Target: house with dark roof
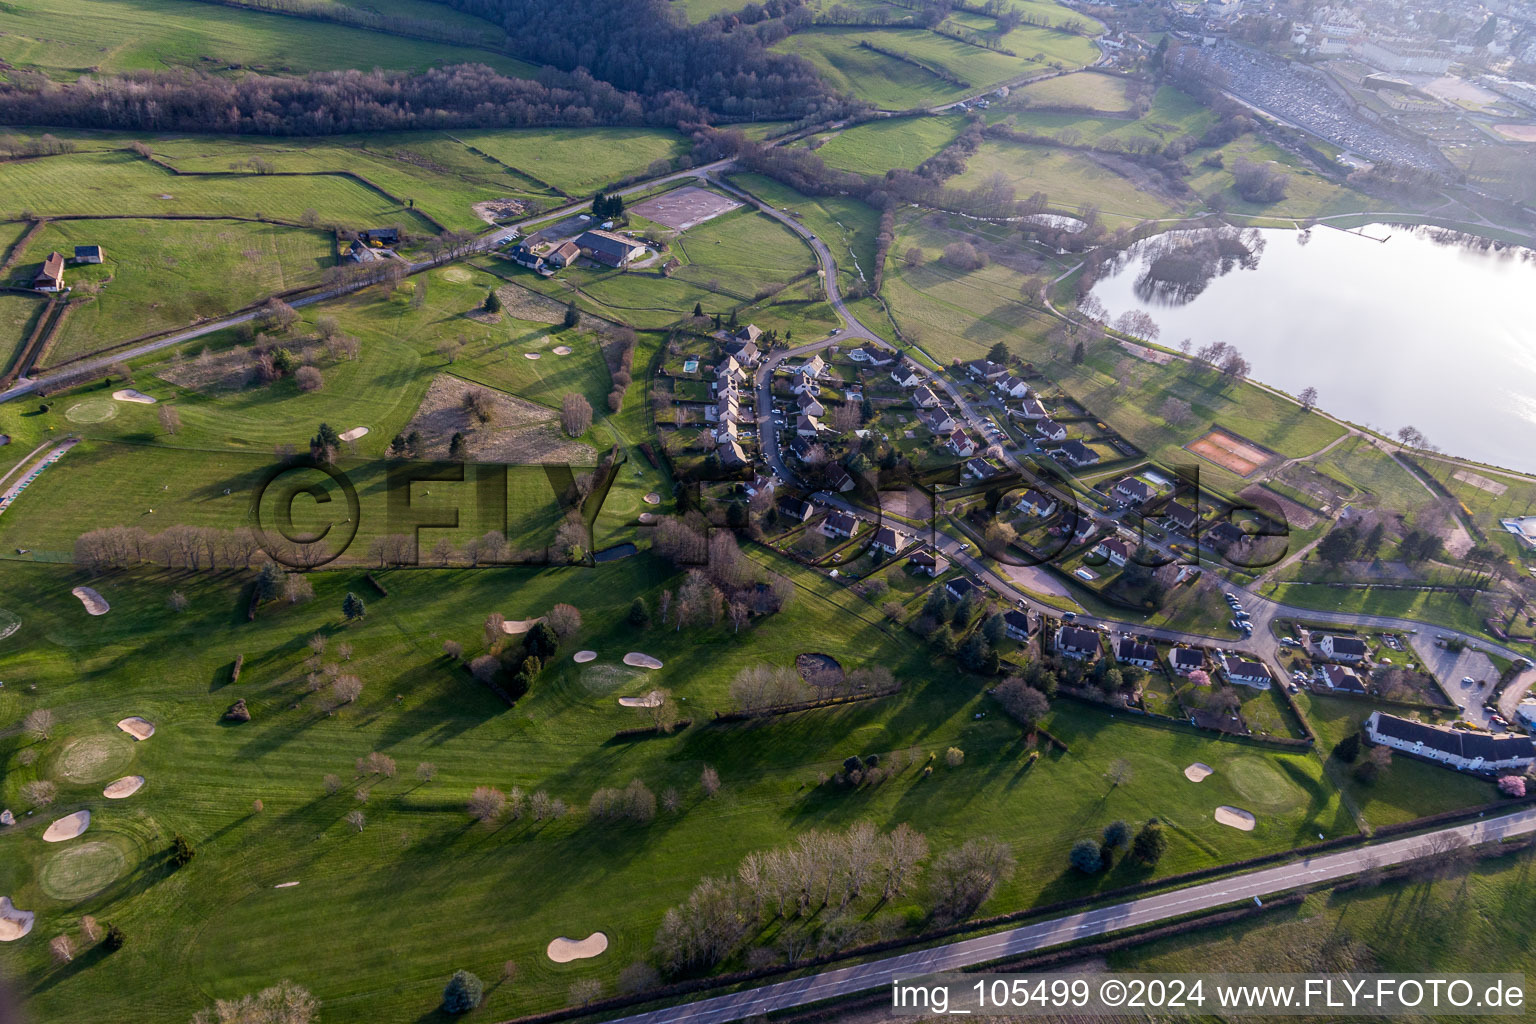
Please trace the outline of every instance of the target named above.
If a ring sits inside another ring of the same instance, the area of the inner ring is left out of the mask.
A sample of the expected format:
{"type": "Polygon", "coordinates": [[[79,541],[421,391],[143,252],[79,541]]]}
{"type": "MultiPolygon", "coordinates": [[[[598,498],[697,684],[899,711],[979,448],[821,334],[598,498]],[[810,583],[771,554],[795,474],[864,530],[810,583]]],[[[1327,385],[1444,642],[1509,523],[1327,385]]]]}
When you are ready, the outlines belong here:
{"type": "Polygon", "coordinates": [[[512,261],[530,269],[541,270],[545,267],[543,257],[535,252],[529,242],[525,241],[514,247],[509,254],[512,261]]]}
{"type": "Polygon", "coordinates": [[[732,434],[729,440],[717,447],[716,452],[722,466],[729,469],[739,469],[749,464],[749,460],[738,442],[734,437],[734,424],[731,424],[732,434]]]}
{"type": "MultiPolygon", "coordinates": [[[[739,337],[724,345],[724,351],[743,367],[755,367],[761,359],[761,353],[754,340],[739,337]]],[[[751,327],[752,331],[757,331],[756,327],[751,327]]]]}
{"type": "Polygon", "coordinates": [[[1176,674],[1186,677],[1195,671],[1205,669],[1205,656],[1204,651],[1197,648],[1183,647],[1176,647],[1170,653],[1169,658],[1170,664],[1176,674]]]}
{"type": "Polygon", "coordinates": [[[64,258],[59,252],[52,252],[46,259],[33,279],[33,289],[39,292],[56,292],[63,289],[64,258]]]}
{"type": "Polygon", "coordinates": [[[852,514],[838,510],[830,511],[823,523],[822,528],[825,532],[833,536],[845,538],[852,538],[858,531],[861,522],[852,514]]]}
{"type": "Polygon", "coordinates": [[[1164,510],[1163,515],[1171,525],[1183,531],[1192,530],[1198,521],[1198,515],[1196,510],[1176,501],[1169,503],[1164,510]]]}
{"type": "Polygon", "coordinates": [[[808,502],[797,498],[789,497],[782,500],[779,506],[781,514],[802,523],[809,519],[814,513],[814,507],[808,502]]]}
{"type": "Polygon", "coordinates": [[[1006,398],[1019,399],[1025,399],[1030,393],[1029,385],[1019,377],[1012,375],[1007,375],[996,382],[993,386],[995,390],[1006,398]]]}
{"type": "Polygon", "coordinates": [[[1057,451],[1058,456],[1072,466],[1079,467],[1090,465],[1100,461],[1099,454],[1079,440],[1074,439],[1065,442],[1057,451]]]}
{"type": "Polygon", "coordinates": [[[796,434],[802,437],[815,437],[823,430],[816,417],[800,413],[796,420],[796,434]]]}
{"type": "Polygon", "coordinates": [[[104,251],[100,245],[80,245],[74,247],[74,263],[79,264],[100,264],[104,262],[104,251]]]}
{"type": "Polygon", "coordinates": [[[1005,636],[1019,642],[1028,642],[1032,630],[1029,615],[1023,611],[1015,609],[1010,609],[1003,614],[1005,636]]]}
{"type": "Polygon", "coordinates": [[[1134,477],[1128,477],[1119,481],[1112,490],[1112,494],[1124,505],[1141,505],[1150,500],[1154,495],[1152,488],[1142,481],[1134,477]]]}
{"type": "Polygon", "coordinates": [[[899,362],[891,371],[890,375],[892,380],[900,386],[909,388],[921,383],[923,377],[909,364],[904,360],[899,362]]]}
{"type": "Polygon", "coordinates": [[[576,238],[575,243],[582,254],[605,266],[614,267],[623,267],[645,252],[645,246],[637,241],[603,229],[593,229],[584,232],[576,238]]]}
{"type": "Polygon", "coordinates": [[[947,570],[948,563],[944,556],[930,549],[925,548],[911,555],[908,560],[908,565],[920,573],[932,577],[940,574],[947,570]]]}
{"type": "Polygon", "coordinates": [[[349,262],[360,264],[372,263],[383,259],[380,253],[358,240],[353,240],[343,254],[343,259],[349,262]]]}
{"type": "Polygon", "coordinates": [[[818,399],[808,392],[802,392],[796,396],[796,404],[800,413],[810,416],[819,417],[825,415],[825,409],[818,399]]]}
{"type": "Polygon", "coordinates": [[[735,331],[733,336],[736,341],[755,345],[757,341],[761,338],[763,331],[754,324],[749,324],[740,327],[735,331]]]}
{"type": "Polygon", "coordinates": [[[890,526],[882,526],[878,528],[871,546],[890,555],[894,555],[906,545],[907,538],[890,526]]]}
{"type": "Polygon", "coordinates": [[[807,436],[802,436],[797,434],[789,446],[790,453],[803,462],[810,457],[814,442],[807,436]]]}
{"type": "Polygon", "coordinates": [[[798,367],[796,372],[812,379],[819,378],[826,372],[827,364],[819,354],[813,354],[809,359],[798,367]]]}
{"type": "Polygon", "coordinates": [[[1120,638],[1115,649],[1117,661],[1147,669],[1154,667],[1157,662],[1157,652],[1154,645],[1142,642],[1132,637],[1126,636],[1120,638]]]}
{"type": "Polygon", "coordinates": [[[1442,728],[1375,711],[1364,722],[1367,737],[1371,742],[1464,771],[1491,773],[1501,771],[1525,771],[1536,761],[1536,747],[1530,737],[1508,734],[1496,736],[1474,731],[1442,728]]]}
{"type": "Polygon", "coordinates": [[[1217,550],[1223,550],[1244,540],[1247,535],[1242,529],[1229,521],[1223,520],[1213,525],[1202,534],[1203,539],[1208,540],[1217,550]]]}
{"type": "Polygon", "coordinates": [[[951,432],[947,441],[947,447],[959,457],[969,457],[976,452],[977,446],[973,438],[962,427],[958,427],[951,432]]]}
{"type": "Polygon", "coordinates": [[[1321,654],[1335,661],[1351,663],[1363,661],[1366,657],[1367,649],[1365,643],[1358,638],[1328,634],[1315,641],[1314,645],[1321,654]]]}
{"type": "Polygon", "coordinates": [[[1223,667],[1230,682],[1234,684],[1268,689],[1272,682],[1272,678],[1267,668],[1261,663],[1233,657],[1225,659],[1223,667]]]}
{"type": "Polygon", "coordinates": [[[1065,427],[1046,417],[1035,424],[1035,430],[1042,438],[1052,441],[1064,441],[1068,435],[1065,427]]]}
{"type": "Polygon", "coordinates": [[[374,247],[393,247],[399,244],[400,238],[399,228],[387,227],[385,228],[368,229],[358,232],[357,238],[367,245],[374,247]]]}
{"type": "Polygon", "coordinates": [[[1056,634],[1056,648],[1062,655],[1079,659],[1092,659],[1100,652],[1100,638],[1097,632],[1079,627],[1063,626],[1056,634]]]}
{"type": "Polygon", "coordinates": [[[965,479],[985,480],[997,475],[999,470],[983,458],[979,457],[969,458],[964,464],[962,474],[965,479]]]}
{"type": "Polygon", "coordinates": [[[945,588],[947,593],[956,600],[963,601],[972,595],[981,593],[975,583],[963,577],[958,577],[949,581],[945,588]]]}
{"type": "Polygon", "coordinates": [[[1129,561],[1132,553],[1128,544],[1116,537],[1110,537],[1101,541],[1092,549],[1092,553],[1104,558],[1111,564],[1122,569],[1129,561]]]}
{"type": "Polygon", "coordinates": [[[827,470],[827,480],[829,489],[839,493],[848,491],[854,488],[856,484],[855,479],[844,466],[838,463],[832,463],[827,470]]]}
{"type": "Polygon", "coordinates": [[[1043,518],[1055,512],[1057,502],[1052,496],[1028,488],[1021,496],[1018,503],[1018,508],[1023,512],[1030,515],[1043,518]]]}
{"type": "Polygon", "coordinates": [[[936,408],[940,405],[940,401],[936,394],[927,386],[923,385],[916,388],[912,396],[913,403],[920,409],[931,409],[936,408]]]}
{"type": "Polygon", "coordinates": [[[895,354],[871,345],[865,345],[850,352],[849,357],[852,361],[859,362],[874,367],[880,367],[892,364],[897,358],[895,354]]]}
{"type": "Polygon", "coordinates": [[[1080,543],[1085,541],[1098,529],[1100,524],[1091,516],[1080,511],[1076,515],[1073,531],[1073,538],[1080,543]]]}
{"type": "Polygon", "coordinates": [[[931,432],[937,435],[946,436],[955,428],[956,423],[949,413],[941,408],[921,409],[918,413],[918,421],[931,432]]]}
{"type": "Polygon", "coordinates": [[[1006,366],[982,358],[966,364],[965,368],[968,375],[975,379],[985,382],[990,383],[999,379],[1008,373],[1006,366]]]}
{"type": "Polygon", "coordinates": [[[1368,694],[1367,688],[1357,674],[1347,666],[1326,664],[1318,666],[1315,675],[1318,684],[1328,689],[1360,695],[1368,694]]]}

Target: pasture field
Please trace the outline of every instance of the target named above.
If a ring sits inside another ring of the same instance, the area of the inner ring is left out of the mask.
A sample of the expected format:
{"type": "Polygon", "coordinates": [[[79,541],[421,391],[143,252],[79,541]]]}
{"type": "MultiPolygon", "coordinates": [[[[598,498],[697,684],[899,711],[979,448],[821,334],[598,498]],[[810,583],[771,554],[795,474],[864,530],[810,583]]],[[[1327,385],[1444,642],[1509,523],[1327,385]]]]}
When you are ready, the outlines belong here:
{"type": "Polygon", "coordinates": [[[958,188],[978,188],[999,176],[1014,188],[1017,196],[1026,197],[1037,191],[1045,192],[1053,207],[1079,210],[1090,205],[1097,208],[1105,219],[1111,223],[1178,216],[1186,212],[1184,203],[1155,195],[1138,187],[1136,183],[1083,153],[1046,146],[987,139],[968,162],[966,171],[946,183],[958,188]]]}
{"type": "Polygon", "coordinates": [[[938,117],[914,117],[882,119],[855,126],[836,135],[815,151],[830,167],[868,175],[882,175],[889,169],[911,170],[949,145],[964,127],[964,118],[953,115],[938,117]]]}
{"type": "Polygon", "coordinates": [[[1275,218],[1284,226],[1292,226],[1294,219],[1350,213],[1371,209],[1374,201],[1362,193],[1330,181],[1313,168],[1275,146],[1251,135],[1245,135],[1214,151],[1196,150],[1188,158],[1192,171],[1186,182],[1208,201],[1219,198],[1229,213],[1257,218],[1275,218]],[[1255,204],[1243,199],[1234,189],[1231,168],[1240,159],[1273,165],[1288,176],[1286,199],[1270,204],[1255,204]],[[1203,162],[1211,152],[1218,152],[1223,160],[1223,168],[1211,168],[1203,162]]]}
{"type": "Polygon", "coordinates": [[[777,51],[798,54],[811,61],[833,87],[884,109],[903,110],[947,102],[1037,71],[1056,61],[1074,67],[1093,61],[1097,51],[1090,39],[1051,30],[1020,28],[1009,36],[1022,35],[1018,45],[1006,44],[1021,56],[1013,57],[920,29],[898,29],[819,27],[794,34],[774,46],[777,51]],[[924,69],[860,46],[866,40],[881,49],[901,53],[970,83],[969,87],[952,84],[924,69]]]}
{"type": "MultiPolygon", "coordinates": [[[[1081,114],[1029,110],[1031,105],[1053,101],[1041,99],[1032,90],[1038,87],[1055,86],[1058,92],[1070,95],[1073,90],[1067,85],[1072,79],[1105,80],[1124,97],[1123,83],[1104,75],[1083,72],[1045,81],[1024,88],[987,112],[988,120],[994,122],[1011,116],[1020,130],[1042,135],[1059,137],[1067,131],[1075,132],[1074,139],[1094,144],[1110,139],[1123,143],[1144,138],[1165,144],[1186,135],[1201,135],[1216,119],[1213,113],[1184,92],[1168,86],[1158,88],[1146,113],[1138,118],[1085,116],[1081,114]]],[[[1064,97],[1054,102],[1071,103],[1064,97]]]]}
{"type": "Polygon", "coordinates": [[[153,217],[176,214],[216,218],[265,216],[297,223],[306,210],[314,210],[323,222],[362,226],[397,224],[417,233],[436,233],[429,223],[399,203],[354,178],[336,174],[262,175],[251,173],[208,175],[177,175],[149,161],[125,151],[68,154],[0,164],[0,194],[5,195],[5,213],[14,218],[19,211],[62,216],[122,216],[153,217]]]}
{"type": "Polygon", "coordinates": [[[506,165],[579,198],[619,180],[643,173],[657,161],[672,162],[690,150],[689,141],[676,132],[663,129],[617,127],[613,128],[568,129],[560,128],[508,131],[471,131],[456,133],[455,137],[506,165]]]}
{"type": "MultiPolygon", "coordinates": [[[[248,625],[239,581],[128,574],[93,580],[113,610],[92,620],[66,590],[80,577],[57,567],[16,565],[18,632],[0,647],[0,671],[19,683],[0,692],[0,714],[9,722],[44,701],[61,722],[33,766],[20,763],[28,740],[7,738],[4,798],[52,767],[67,744],[109,734],[117,718],[133,712],[156,722],[156,736],[132,747],[127,769],[149,780],[136,797],[108,806],[93,785],[62,781],[56,812],[92,808],[91,838],[121,849],[127,863],[99,894],[76,900],[52,896],[62,872],[30,823],[1,837],[0,888],[40,916],[35,934],[52,935],[86,912],[121,925],[130,939],[107,968],[87,958],[63,972],[49,970],[44,942],[9,943],[0,953],[6,971],[50,983],[30,987],[31,1010],[46,1019],[84,1007],[121,1022],[158,1021],[289,976],[323,999],[328,1022],[430,1016],[447,974],[463,966],[493,980],[506,959],[518,964],[516,982],[492,987],[485,1013],[499,1018],[562,1005],[572,981],[593,977],[612,993],[620,969],[645,955],[662,914],[702,876],[729,873],[745,853],[787,843],[807,829],[910,822],[940,851],[979,833],[1010,842],[1021,867],[985,909],[994,913],[1144,878],[1126,861],[1090,880],[1065,870],[1069,845],[1115,818],[1166,820],[1171,846],[1157,871],[1171,873],[1353,830],[1317,761],[1060,705],[1045,724],[1071,748],[1028,764],[1018,730],[993,711],[981,688],[954,678],[930,681],[926,655],[839,586],[774,561],[801,585],[788,610],[745,627],[637,630],[624,622],[630,601],[677,585],[670,571],[644,554],[597,569],[419,570],[381,573],[390,596],[379,597],[354,570],[315,573],[313,603],[268,606],[248,625]],[[763,661],[786,665],[799,651],[827,652],[849,667],[885,663],[908,684],[897,697],[744,726],[705,725],[737,669],[763,661]],[[586,624],[514,710],[509,710],[440,653],[447,638],[479,652],[485,615],[537,616],[558,600],[580,607],[586,624]],[[887,753],[916,745],[920,758],[956,745],[966,762],[924,778],[912,767],[878,787],[854,790],[816,783],[851,751],[887,753]],[[575,809],[559,821],[472,826],[463,805],[474,785],[544,789],[575,809]],[[647,825],[600,825],[582,811],[594,789],[635,779],[680,792],[682,806],[647,825]],[[353,650],[343,669],[365,681],[362,698],[331,713],[304,686],[305,639],[316,633],[353,650]],[[670,686],[696,725],[669,737],[613,743],[612,732],[641,721],[614,699],[652,685],[670,686]],[[596,959],[555,966],[542,953],[551,937],[598,930],[609,934],[610,951],[596,959]],[[1211,820],[1217,803],[1249,807],[1261,818],[1255,833],[1238,833],[1211,820]],[[198,857],[177,872],[159,857],[176,831],[189,837],[198,857]],[[357,776],[352,762],[374,750],[396,759],[398,776],[357,776]],[[617,665],[629,649],[655,654],[666,667],[649,675],[617,665]],[[366,597],[368,616],[344,625],[337,610],[347,590],[366,597]],[[251,724],[222,726],[218,715],[238,696],[253,709],[251,724]],[[706,801],[696,783],[703,765],[717,768],[724,788],[706,801]],[[1197,787],[1179,774],[1196,759],[1219,773],[1197,787]],[[162,607],[172,588],[187,595],[188,612],[168,617],[162,607]],[[599,661],[577,667],[568,658],[577,647],[599,651],[599,661]],[[240,683],[226,682],[234,654],[246,656],[240,683]],[[1106,776],[1120,758],[1130,770],[1118,786],[1106,776]],[[296,962],[289,939],[302,934],[308,954],[296,962]],[[353,809],[366,815],[361,833],[342,820],[353,809]],[[431,782],[416,778],[418,761],[437,766],[431,782]],[[341,791],[326,795],[325,774],[338,775],[341,791]]],[[[880,913],[898,931],[922,898],[922,885],[880,913]]]]}
{"type": "MultiPolygon", "coordinates": [[[[9,4],[0,9],[0,57],[16,68],[38,72],[58,80],[70,80],[88,73],[114,73],[175,67],[204,71],[244,70],[292,74],[359,67],[411,70],[449,64],[484,63],[511,77],[533,77],[536,66],[492,50],[416,40],[336,24],[183,0],[85,0],[71,4],[56,0],[32,0],[25,5],[9,4]]],[[[445,11],[444,18],[456,24],[455,12],[445,11]]]]}
{"type": "Polygon", "coordinates": [[[1127,94],[1127,80],[1118,77],[1090,71],[1082,71],[1047,79],[1016,88],[1000,109],[1011,111],[1017,108],[1038,105],[1077,107],[1109,113],[1125,113],[1131,109],[1127,94]]]}
{"type": "Polygon", "coordinates": [[[68,267],[65,280],[75,289],[69,314],[55,334],[44,365],[54,366],[129,338],[225,314],[269,294],[319,282],[323,270],[334,263],[332,238],[321,231],[237,221],[124,220],[74,220],[53,222],[31,242],[22,262],[39,263],[54,249],[70,257],[76,244],[100,244],[106,252],[105,264],[68,267]]]}
{"type": "Polygon", "coordinates": [[[46,305],[46,300],[39,296],[10,292],[0,293],[0,374],[10,368],[13,360],[19,355],[21,347],[36,324],[37,319],[46,305]]]}
{"type": "Polygon", "coordinates": [[[840,288],[845,296],[856,285],[873,277],[880,214],[865,203],[847,197],[814,197],[806,196],[770,178],[753,174],[738,174],[731,177],[732,182],[772,206],[787,211],[827,245],[837,263],[840,288]]]}
{"type": "Polygon", "coordinates": [[[716,14],[737,11],[746,5],[736,0],[674,0],[675,6],[679,7],[686,12],[687,20],[692,23],[704,21],[716,14]]]}

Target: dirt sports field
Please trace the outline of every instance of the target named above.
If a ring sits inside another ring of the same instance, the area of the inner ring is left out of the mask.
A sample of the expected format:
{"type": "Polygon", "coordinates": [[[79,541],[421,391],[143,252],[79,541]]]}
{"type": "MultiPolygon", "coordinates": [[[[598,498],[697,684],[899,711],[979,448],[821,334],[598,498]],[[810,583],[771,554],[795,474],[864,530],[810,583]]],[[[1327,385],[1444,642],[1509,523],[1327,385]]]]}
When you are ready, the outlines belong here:
{"type": "Polygon", "coordinates": [[[686,230],[729,211],[738,208],[740,204],[728,198],[701,188],[689,186],[669,192],[644,201],[629,209],[632,213],[677,230],[686,230]]]}
{"type": "Polygon", "coordinates": [[[1191,451],[1222,467],[1243,477],[1249,477],[1271,461],[1276,456],[1264,448],[1218,429],[1214,429],[1186,446],[1191,451]]]}

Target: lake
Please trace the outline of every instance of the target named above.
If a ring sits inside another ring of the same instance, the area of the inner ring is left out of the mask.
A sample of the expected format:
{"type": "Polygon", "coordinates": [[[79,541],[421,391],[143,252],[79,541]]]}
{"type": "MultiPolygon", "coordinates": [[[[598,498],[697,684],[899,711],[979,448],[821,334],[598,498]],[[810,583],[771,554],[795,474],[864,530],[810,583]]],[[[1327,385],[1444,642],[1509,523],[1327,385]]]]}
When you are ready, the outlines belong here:
{"type": "Polygon", "coordinates": [[[1446,453],[1518,470],[1536,471],[1536,254],[1520,249],[1484,250],[1437,242],[1425,231],[1390,225],[1370,225],[1359,234],[1319,226],[1307,232],[1273,229],[1258,231],[1264,245],[1251,269],[1235,264],[1186,301],[1167,301],[1136,287],[1159,240],[1139,242],[1123,267],[1101,279],[1091,290],[1113,318],[1133,309],[1145,311],[1161,326],[1160,343],[1172,347],[1189,337],[1195,348],[1220,340],[1235,346],[1252,365],[1251,378],[1296,394],[1309,386],[1317,388],[1321,409],[1390,435],[1410,424],[1446,453]]]}

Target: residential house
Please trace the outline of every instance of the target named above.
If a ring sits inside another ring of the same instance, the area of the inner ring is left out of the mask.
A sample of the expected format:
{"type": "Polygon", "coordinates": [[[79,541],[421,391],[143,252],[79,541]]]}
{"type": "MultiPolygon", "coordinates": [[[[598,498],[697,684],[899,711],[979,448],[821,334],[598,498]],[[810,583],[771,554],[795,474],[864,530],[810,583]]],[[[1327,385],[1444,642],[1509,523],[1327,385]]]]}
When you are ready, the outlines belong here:
{"type": "Polygon", "coordinates": [[[754,497],[758,494],[765,491],[769,493],[775,491],[780,482],[777,476],[758,473],[751,481],[744,485],[744,491],[750,497],[754,497]]]}
{"type": "Polygon", "coordinates": [[[343,255],[343,259],[349,262],[360,264],[365,264],[375,262],[385,258],[378,252],[355,239],[348,246],[343,255]]]}
{"type": "Polygon", "coordinates": [[[643,244],[607,230],[593,229],[583,233],[574,241],[581,253],[599,263],[611,267],[624,267],[645,252],[646,248],[643,244]]]}
{"type": "Polygon", "coordinates": [[[1375,711],[1365,721],[1366,736],[1371,742],[1464,771],[1485,772],[1509,771],[1523,772],[1536,762],[1536,747],[1530,737],[1514,735],[1494,736],[1475,731],[1441,728],[1375,711]]]}
{"type": "Polygon", "coordinates": [[[957,601],[963,601],[972,596],[980,594],[980,588],[972,581],[963,577],[957,577],[946,584],[946,592],[957,601]]]}
{"type": "Polygon", "coordinates": [[[732,355],[725,355],[716,367],[715,372],[717,381],[723,383],[728,382],[733,387],[744,376],[745,371],[732,355]]]}
{"type": "Polygon", "coordinates": [[[1057,650],[1064,656],[1080,659],[1092,659],[1100,652],[1100,638],[1097,632],[1085,628],[1070,626],[1064,626],[1057,632],[1056,643],[1057,650]]]}
{"type": "Polygon", "coordinates": [[[881,367],[890,365],[896,361],[897,357],[894,353],[878,348],[872,345],[865,345],[849,353],[849,358],[854,361],[864,363],[873,367],[881,367]]]}
{"type": "Polygon", "coordinates": [[[1151,500],[1155,493],[1149,485],[1134,477],[1128,477],[1119,481],[1112,490],[1112,495],[1119,499],[1122,505],[1140,506],[1151,500]]]}
{"type": "Polygon", "coordinates": [[[1033,421],[1041,420],[1047,418],[1047,412],[1044,406],[1036,397],[1026,397],[1017,409],[1013,410],[1011,414],[1018,418],[1033,421]]]}
{"type": "Polygon", "coordinates": [[[1045,418],[1037,422],[1035,426],[1036,431],[1042,438],[1052,441],[1064,441],[1067,436],[1067,429],[1049,418],[1045,418]]]}
{"type": "Polygon", "coordinates": [[[946,445],[953,453],[964,458],[969,457],[977,451],[976,441],[962,427],[956,427],[949,436],[946,445]]]}
{"type": "Polygon", "coordinates": [[[998,474],[998,470],[983,458],[975,457],[967,460],[964,464],[962,474],[964,478],[980,481],[988,479],[998,474]]]}
{"type": "Polygon", "coordinates": [[[1077,512],[1073,532],[1073,539],[1078,543],[1086,542],[1099,528],[1100,524],[1090,516],[1081,512],[1077,512]]]}
{"type": "Polygon", "coordinates": [[[1247,535],[1242,529],[1229,521],[1224,520],[1213,525],[1202,534],[1203,539],[1208,540],[1217,550],[1223,550],[1244,540],[1247,535]]]}
{"type": "Polygon", "coordinates": [[[1314,641],[1315,648],[1325,656],[1336,661],[1351,663],[1361,662],[1365,659],[1367,651],[1365,643],[1356,637],[1341,636],[1329,634],[1314,641]]]}
{"type": "Polygon", "coordinates": [[[1052,514],[1057,506],[1056,500],[1049,495],[1031,489],[1025,491],[1019,500],[1018,507],[1021,511],[1029,515],[1043,518],[1052,514]]]}
{"type": "Polygon", "coordinates": [[[793,371],[791,378],[791,391],[796,394],[809,393],[815,395],[819,395],[821,388],[814,375],[807,372],[803,368],[793,371]]]}
{"type": "Polygon", "coordinates": [[[1010,639],[1020,642],[1028,642],[1032,629],[1029,616],[1026,612],[1014,609],[1010,609],[1003,614],[1005,635],[1010,639]]]}
{"type": "Polygon", "coordinates": [[[791,497],[782,500],[779,506],[781,514],[802,523],[809,519],[814,513],[814,507],[808,501],[791,497]]]}
{"type": "Polygon", "coordinates": [[[930,549],[924,549],[910,556],[907,564],[920,573],[932,577],[942,574],[948,567],[948,562],[942,555],[930,549]]]}
{"type": "Polygon", "coordinates": [[[1055,453],[1058,457],[1074,467],[1081,467],[1091,465],[1100,461],[1100,455],[1081,441],[1074,439],[1065,442],[1055,453]]]}
{"type": "Polygon", "coordinates": [[[1183,677],[1188,677],[1193,671],[1205,669],[1205,655],[1203,650],[1197,648],[1177,647],[1170,652],[1170,664],[1176,674],[1183,677]]]}
{"type": "Polygon", "coordinates": [[[797,368],[797,372],[807,375],[813,379],[821,377],[826,371],[827,365],[819,354],[813,354],[811,358],[797,368]]]}
{"type": "Polygon", "coordinates": [[[567,240],[546,253],[544,258],[551,265],[561,268],[567,267],[574,263],[581,256],[581,249],[575,242],[567,240]]]}
{"type": "Polygon", "coordinates": [[[850,513],[834,510],[829,512],[821,528],[828,534],[836,537],[851,538],[856,535],[860,525],[860,521],[850,513]]]}
{"type": "Polygon", "coordinates": [[[510,252],[511,259],[518,264],[531,269],[540,270],[544,268],[544,258],[535,252],[529,243],[525,241],[514,247],[510,252]]]}
{"type": "Polygon", "coordinates": [[[919,387],[913,392],[912,401],[919,409],[928,409],[937,408],[940,404],[940,400],[930,388],[925,385],[919,387]]]}
{"type": "Polygon", "coordinates": [[[1152,669],[1157,664],[1157,652],[1154,645],[1142,642],[1126,635],[1120,638],[1116,647],[1116,657],[1117,661],[1146,669],[1152,669]]]}
{"type": "Polygon", "coordinates": [[[737,328],[732,336],[738,343],[747,343],[755,345],[763,335],[763,331],[754,324],[748,324],[737,328]]]}
{"type": "Polygon", "coordinates": [[[400,238],[399,228],[388,227],[384,228],[369,229],[358,232],[357,239],[371,247],[379,247],[392,248],[399,244],[400,238]]]}
{"type": "Polygon", "coordinates": [[[78,264],[100,264],[104,262],[104,251],[100,245],[82,245],[74,247],[74,262],[78,264]]]}
{"type": "Polygon", "coordinates": [[[728,469],[739,469],[751,464],[738,441],[734,439],[734,423],[731,423],[733,437],[727,442],[718,446],[715,452],[722,466],[728,469]]]}
{"type": "Polygon", "coordinates": [[[807,392],[801,392],[796,397],[796,403],[801,414],[817,417],[825,416],[825,408],[816,397],[807,392]]]}
{"type": "Polygon", "coordinates": [[[810,457],[814,444],[810,436],[798,435],[798,423],[797,425],[797,435],[789,446],[790,453],[803,462],[810,457]]]}
{"type": "Polygon", "coordinates": [[[725,417],[720,420],[715,430],[714,436],[717,444],[722,445],[730,443],[736,443],[738,439],[738,426],[735,417],[725,417]]]}
{"type": "Polygon", "coordinates": [[[1193,529],[1198,521],[1198,514],[1196,510],[1179,502],[1175,501],[1169,503],[1164,510],[1163,514],[1170,524],[1182,531],[1187,532],[1193,529]]]}
{"type": "Polygon", "coordinates": [[[827,470],[828,489],[839,493],[846,492],[854,488],[856,484],[855,479],[844,466],[838,463],[832,463],[827,470]]]}
{"type": "Polygon", "coordinates": [[[983,359],[967,363],[965,367],[967,374],[973,378],[989,384],[1007,375],[1008,371],[1006,366],[983,359]]]}
{"type": "Polygon", "coordinates": [[[892,369],[890,375],[892,380],[900,386],[906,388],[911,388],[921,383],[922,377],[909,362],[902,360],[892,369]]]}
{"type": "Polygon", "coordinates": [[[1029,385],[1023,380],[1017,376],[1009,375],[997,381],[993,386],[995,390],[1005,398],[1022,399],[1026,398],[1030,393],[1029,385]]]}
{"type": "Polygon", "coordinates": [[[1357,674],[1350,668],[1340,665],[1319,665],[1315,674],[1318,684],[1329,689],[1361,695],[1367,694],[1367,688],[1357,674]]]}
{"type": "Polygon", "coordinates": [[[1129,546],[1117,537],[1110,537],[1101,541],[1092,549],[1093,553],[1106,559],[1110,564],[1122,569],[1129,561],[1132,553],[1129,546]]]}
{"type": "Polygon", "coordinates": [[[802,437],[809,438],[816,436],[823,430],[816,417],[800,413],[796,421],[796,434],[802,437]]]}
{"type": "Polygon", "coordinates": [[[1268,669],[1261,663],[1235,657],[1224,659],[1225,673],[1231,683],[1259,688],[1268,688],[1273,680],[1268,669]]]}
{"type": "Polygon", "coordinates": [[[35,276],[33,282],[33,289],[40,292],[57,292],[63,290],[64,257],[59,252],[51,252],[35,276]]]}
{"type": "Polygon", "coordinates": [[[890,526],[883,526],[878,529],[872,542],[872,547],[889,555],[894,555],[906,545],[908,539],[890,526]]]}
{"type": "MultiPolygon", "coordinates": [[[[728,342],[723,346],[726,353],[736,360],[738,364],[744,367],[756,367],[761,358],[761,353],[754,340],[739,337],[728,342]]],[[[754,327],[749,327],[753,332],[758,330],[754,327]]]]}
{"type": "Polygon", "coordinates": [[[936,435],[947,436],[956,426],[954,419],[943,408],[921,409],[918,414],[919,423],[936,435]]]}

